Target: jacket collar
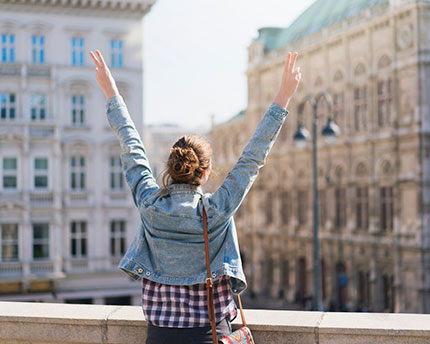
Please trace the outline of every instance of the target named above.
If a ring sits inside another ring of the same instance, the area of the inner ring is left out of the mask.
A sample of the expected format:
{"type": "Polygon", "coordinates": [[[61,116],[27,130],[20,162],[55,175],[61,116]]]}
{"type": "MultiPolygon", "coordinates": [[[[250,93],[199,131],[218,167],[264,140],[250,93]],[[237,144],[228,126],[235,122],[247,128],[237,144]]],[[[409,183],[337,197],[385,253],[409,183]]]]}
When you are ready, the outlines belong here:
{"type": "Polygon", "coordinates": [[[201,195],[203,195],[203,191],[201,187],[202,186],[198,186],[187,184],[172,184],[168,186],[167,187],[168,192],[172,194],[177,193],[197,193],[201,195]]]}

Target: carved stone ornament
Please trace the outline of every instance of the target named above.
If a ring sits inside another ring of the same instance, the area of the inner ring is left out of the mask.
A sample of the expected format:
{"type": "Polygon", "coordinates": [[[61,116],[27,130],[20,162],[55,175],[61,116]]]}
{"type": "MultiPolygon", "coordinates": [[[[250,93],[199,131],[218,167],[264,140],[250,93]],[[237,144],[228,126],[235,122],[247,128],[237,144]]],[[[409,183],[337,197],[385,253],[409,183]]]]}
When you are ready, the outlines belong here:
{"type": "Polygon", "coordinates": [[[334,77],[334,81],[339,81],[343,80],[343,73],[339,70],[335,73],[334,77]]]}
{"type": "Polygon", "coordinates": [[[378,64],[378,68],[380,69],[385,68],[391,65],[391,59],[386,55],[384,55],[379,59],[378,64]]]}
{"type": "Polygon", "coordinates": [[[354,72],[355,76],[357,76],[365,74],[366,70],[364,65],[361,63],[357,65],[354,72]]]}
{"type": "Polygon", "coordinates": [[[397,48],[400,50],[405,50],[412,47],[413,45],[413,27],[411,23],[402,26],[397,30],[396,39],[397,44],[397,48]]]}
{"type": "Polygon", "coordinates": [[[360,163],[357,167],[356,171],[356,175],[359,177],[364,177],[368,175],[368,171],[366,165],[364,163],[360,163]]]}

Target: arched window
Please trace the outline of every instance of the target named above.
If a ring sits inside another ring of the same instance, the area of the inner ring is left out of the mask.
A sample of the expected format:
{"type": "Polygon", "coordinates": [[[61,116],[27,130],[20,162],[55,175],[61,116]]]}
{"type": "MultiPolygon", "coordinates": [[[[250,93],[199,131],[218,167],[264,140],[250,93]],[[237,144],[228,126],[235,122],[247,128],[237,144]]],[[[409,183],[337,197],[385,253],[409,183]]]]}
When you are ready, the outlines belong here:
{"type": "Polygon", "coordinates": [[[391,65],[391,59],[387,55],[383,55],[378,61],[378,68],[380,75],[377,85],[378,117],[378,126],[381,128],[390,125],[392,121],[391,114],[392,101],[393,93],[393,84],[390,74],[389,68],[391,65]]]}
{"type": "Polygon", "coordinates": [[[365,130],[367,127],[367,86],[358,86],[354,88],[354,108],[353,129],[356,131],[365,130]]]}
{"type": "Polygon", "coordinates": [[[377,89],[378,103],[378,126],[383,127],[388,126],[391,122],[391,117],[392,97],[393,87],[391,78],[386,79],[378,81],[377,89]]]}
{"type": "Polygon", "coordinates": [[[346,224],[346,189],[342,182],[344,173],[342,167],[338,166],[335,170],[335,180],[336,184],[335,189],[335,213],[334,226],[338,231],[344,228],[346,224]]]}

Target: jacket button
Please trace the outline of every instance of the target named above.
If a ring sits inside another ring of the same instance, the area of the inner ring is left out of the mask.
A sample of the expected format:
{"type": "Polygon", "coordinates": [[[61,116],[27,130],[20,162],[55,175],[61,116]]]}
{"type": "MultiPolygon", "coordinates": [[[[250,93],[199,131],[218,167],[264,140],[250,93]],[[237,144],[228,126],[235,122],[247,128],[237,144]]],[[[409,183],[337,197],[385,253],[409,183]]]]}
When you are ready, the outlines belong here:
{"type": "Polygon", "coordinates": [[[143,271],[143,269],[139,268],[138,271],[140,273],[144,272],[143,271]]]}
{"type": "Polygon", "coordinates": [[[151,274],[148,270],[146,273],[146,276],[149,276],[151,274]]]}

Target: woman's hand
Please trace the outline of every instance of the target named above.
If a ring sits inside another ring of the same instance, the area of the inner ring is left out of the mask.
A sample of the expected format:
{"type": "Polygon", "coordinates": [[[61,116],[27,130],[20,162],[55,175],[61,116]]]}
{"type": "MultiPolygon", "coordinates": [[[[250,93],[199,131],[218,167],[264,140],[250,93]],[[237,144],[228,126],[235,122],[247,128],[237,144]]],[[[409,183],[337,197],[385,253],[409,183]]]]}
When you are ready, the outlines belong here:
{"type": "Polygon", "coordinates": [[[118,89],[109,69],[106,64],[99,50],[96,50],[97,57],[91,50],[90,55],[94,61],[96,68],[96,79],[100,87],[104,93],[107,100],[114,96],[119,94],[118,89]]]}
{"type": "Polygon", "coordinates": [[[301,79],[300,67],[295,67],[295,63],[298,55],[297,51],[292,57],[292,53],[290,51],[287,58],[283,74],[281,86],[277,96],[275,97],[274,102],[281,106],[285,108],[287,107],[290,100],[296,91],[298,86],[301,79]]]}

